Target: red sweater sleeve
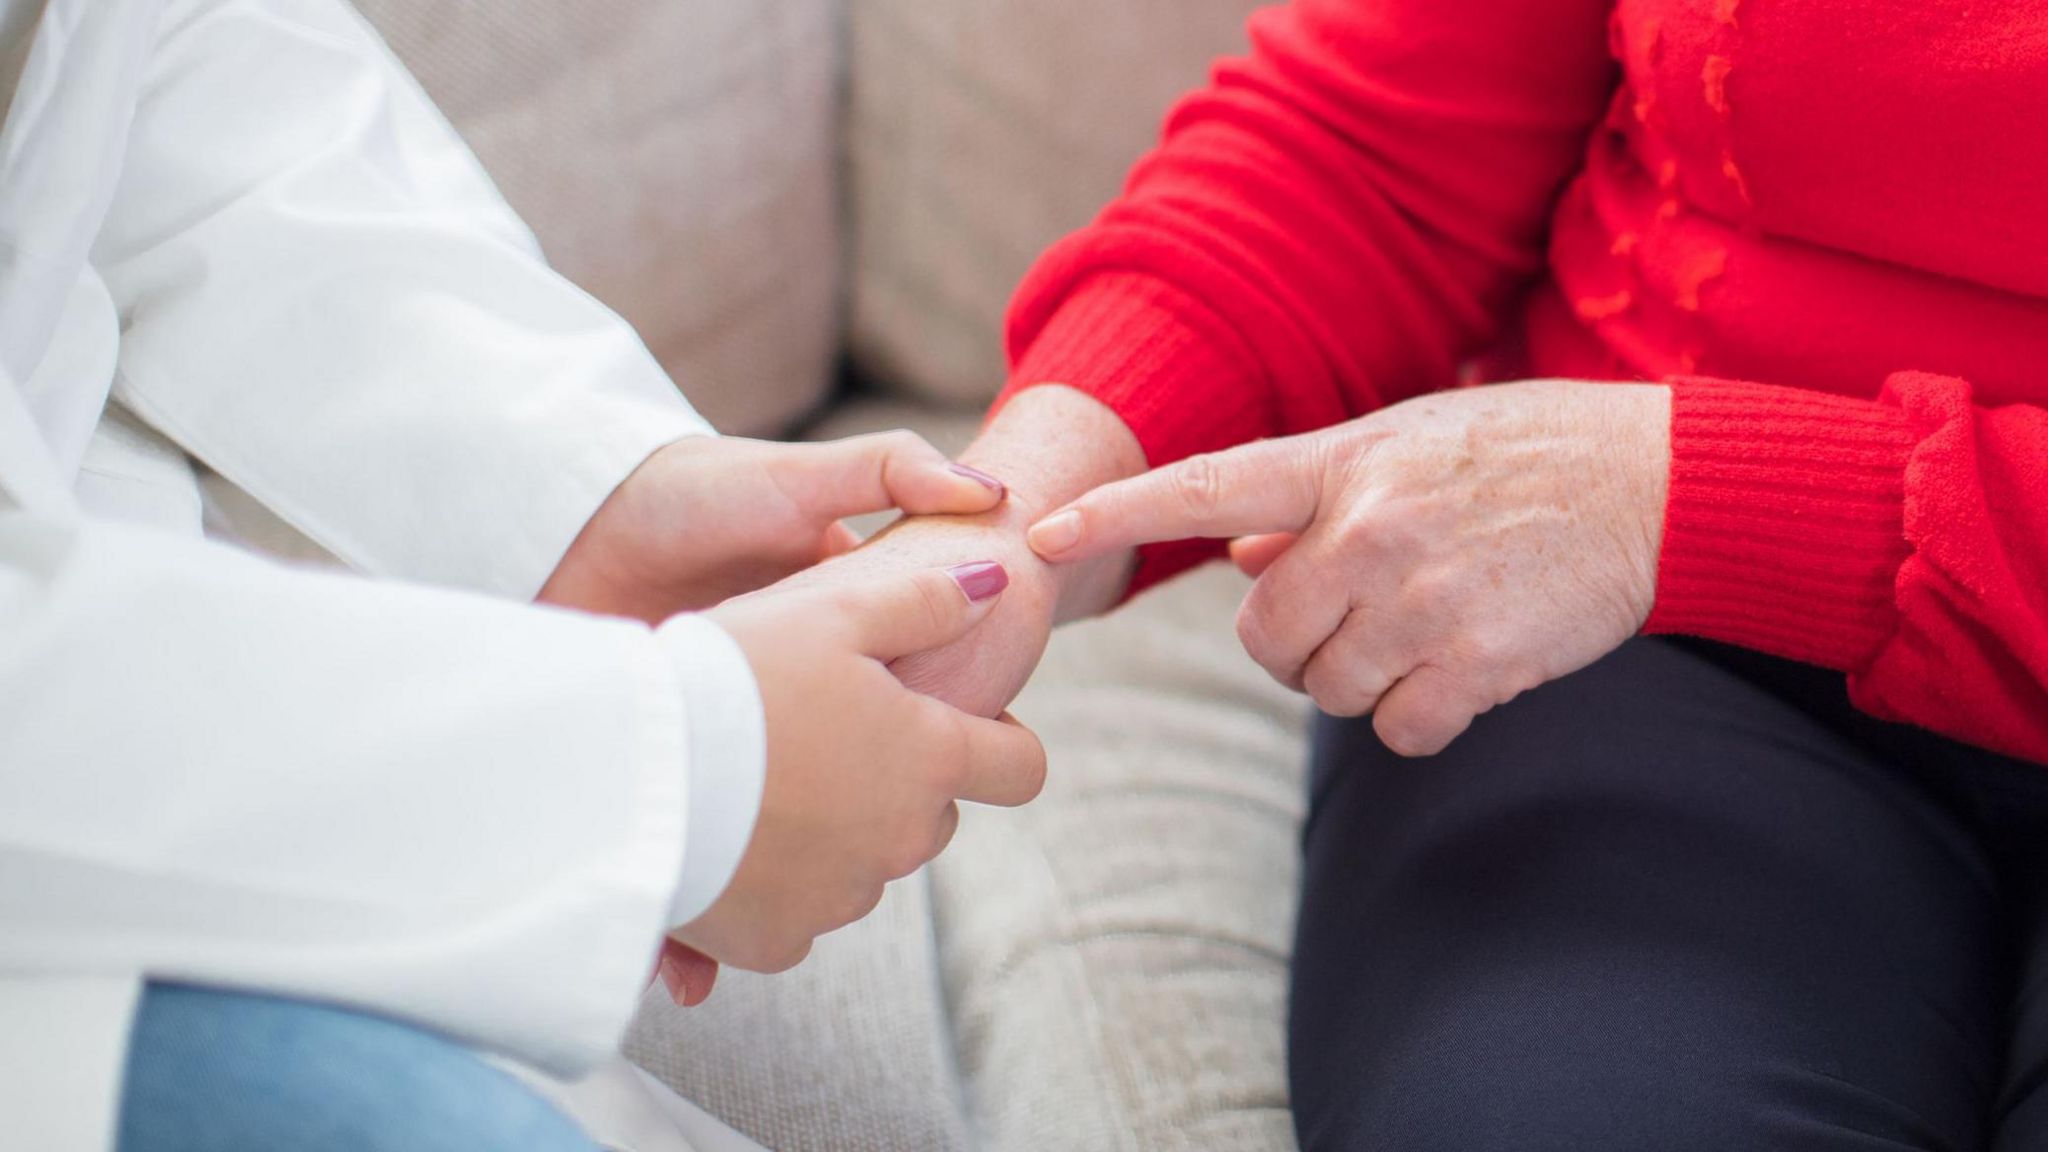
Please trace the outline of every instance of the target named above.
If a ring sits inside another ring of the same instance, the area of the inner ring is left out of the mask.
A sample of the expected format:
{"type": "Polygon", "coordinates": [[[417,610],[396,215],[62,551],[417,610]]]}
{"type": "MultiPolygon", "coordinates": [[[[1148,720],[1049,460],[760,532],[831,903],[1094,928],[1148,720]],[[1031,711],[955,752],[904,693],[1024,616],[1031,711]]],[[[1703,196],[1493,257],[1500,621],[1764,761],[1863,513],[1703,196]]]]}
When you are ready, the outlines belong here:
{"type": "MultiPolygon", "coordinates": [[[[1320,427],[1451,381],[1457,364],[1492,339],[1511,299],[1542,267],[1545,226],[1558,192],[1583,159],[1585,139],[1618,83],[1606,40],[1607,0],[1299,0],[1253,17],[1250,58],[1220,62],[1209,86],[1184,100],[1170,116],[1161,145],[1135,168],[1124,193],[1089,227],[1051,248],[1022,283],[1010,313],[1011,390],[1049,381],[1077,386],[1110,404],[1134,430],[1153,465],[1252,439],[1320,427]]],[[[1201,554],[1185,546],[1149,552],[1137,583],[1159,580],[1201,554]]]]}
{"type": "Polygon", "coordinates": [[[1646,630],[1693,634],[1846,671],[1856,706],[1883,718],[1911,722],[1978,745],[2048,764],[2048,412],[2036,406],[1975,406],[1965,381],[1921,373],[1897,373],[1876,400],[1847,398],[1803,389],[1709,380],[1674,383],[1671,483],[1656,605],[1646,630]]]}

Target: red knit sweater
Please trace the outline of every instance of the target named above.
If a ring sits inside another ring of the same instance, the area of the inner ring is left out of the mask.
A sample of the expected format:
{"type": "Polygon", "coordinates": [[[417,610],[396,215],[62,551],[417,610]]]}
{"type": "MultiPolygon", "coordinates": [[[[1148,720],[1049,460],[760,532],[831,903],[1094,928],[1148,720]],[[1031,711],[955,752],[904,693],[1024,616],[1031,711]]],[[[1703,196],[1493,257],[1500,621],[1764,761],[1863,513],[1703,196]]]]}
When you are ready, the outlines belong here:
{"type": "MultiPolygon", "coordinates": [[[[1203,450],[1329,424],[1449,384],[1476,356],[1486,375],[1673,380],[1672,475],[1652,632],[1691,633],[1845,671],[1860,708],[2045,763],[2048,759],[2048,0],[1301,0],[1253,19],[1251,57],[1219,63],[1212,82],[1174,111],[1162,141],[1096,223],[1049,250],[1021,287],[1011,314],[1012,389],[1054,380],[1092,391],[1127,420],[1155,465],[1203,450]]],[[[1184,544],[1150,551],[1139,578],[1151,583],[1210,551],[1184,544]]]]}

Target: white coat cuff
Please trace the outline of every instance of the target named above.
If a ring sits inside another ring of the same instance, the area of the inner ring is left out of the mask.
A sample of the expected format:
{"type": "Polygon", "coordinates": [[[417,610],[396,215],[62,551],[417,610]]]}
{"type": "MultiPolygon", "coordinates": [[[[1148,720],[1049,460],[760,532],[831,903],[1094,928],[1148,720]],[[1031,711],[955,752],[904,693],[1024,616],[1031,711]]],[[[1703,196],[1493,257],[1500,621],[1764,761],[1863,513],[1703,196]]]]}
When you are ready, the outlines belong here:
{"type": "Polygon", "coordinates": [[[669,918],[671,925],[684,925],[706,912],[730,883],[750,841],[761,805],[766,775],[765,717],[757,685],[744,651],[724,630],[704,616],[688,615],[669,619],[656,632],[674,664],[682,687],[688,718],[688,808],[681,875],[669,918]]]}

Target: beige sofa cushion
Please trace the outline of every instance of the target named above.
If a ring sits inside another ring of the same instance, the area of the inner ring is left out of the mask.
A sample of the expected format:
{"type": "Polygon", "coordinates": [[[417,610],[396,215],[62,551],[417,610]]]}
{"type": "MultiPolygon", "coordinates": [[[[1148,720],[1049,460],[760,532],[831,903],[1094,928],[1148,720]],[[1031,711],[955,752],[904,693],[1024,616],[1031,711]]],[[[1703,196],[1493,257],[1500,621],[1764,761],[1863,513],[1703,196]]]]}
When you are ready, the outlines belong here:
{"type": "Polygon", "coordinates": [[[709,1001],[693,1009],[677,1009],[659,988],[646,995],[624,1045],[628,1057],[703,1109],[775,1152],[965,1152],[970,1148],[949,1031],[939,990],[928,877],[923,872],[892,885],[878,909],[865,920],[818,940],[810,957],[798,968],[774,977],[724,970],[709,1001]]]}
{"type": "Polygon", "coordinates": [[[824,396],[837,352],[839,311],[836,146],[841,20],[838,0],[575,0],[359,0],[359,7],[376,23],[479,155],[559,269],[627,317],[702,412],[725,430],[757,435],[786,428],[824,396]]]}
{"type": "Polygon", "coordinates": [[[1201,83],[1213,57],[1243,51],[1243,21],[1259,0],[850,0],[849,185],[852,257],[852,348],[858,362],[887,382],[919,396],[960,404],[985,401],[1002,382],[1000,323],[1012,287],[1049,242],[1086,222],[1120,187],[1128,165],[1154,141],[1163,113],[1177,95],[1201,83]]]}

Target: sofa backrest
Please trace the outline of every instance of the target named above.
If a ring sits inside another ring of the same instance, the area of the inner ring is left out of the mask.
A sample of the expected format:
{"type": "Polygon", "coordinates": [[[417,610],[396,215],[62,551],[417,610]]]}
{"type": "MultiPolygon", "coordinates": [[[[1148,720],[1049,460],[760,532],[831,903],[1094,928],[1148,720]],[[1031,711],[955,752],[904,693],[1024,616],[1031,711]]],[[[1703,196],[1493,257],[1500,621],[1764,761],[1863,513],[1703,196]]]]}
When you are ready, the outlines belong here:
{"type": "Polygon", "coordinates": [[[701,410],[729,432],[782,432],[826,397],[841,348],[888,389],[966,407],[984,404],[1002,382],[1001,320],[1010,292],[1035,255],[1110,199],[1177,95],[1202,82],[1214,57],[1243,50],[1248,0],[357,0],[479,154],[560,270],[627,316],[701,410]]]}
{"type": "Polygon", "coordinates": [[[847,112],[852,350],[864,369],[919,396],[966,405],[984,404],[1002,383],[1001,319],[1012,290],[1039,251],[1083,223],[1117,192],[1131,163],[1155,141],[1164,113],[1177,96],[1203,82],[1213,59],[1245,48],[1244,23],[1256,0],[850,0],[850,87],[847,112]]]}
{"type": "Polygon", "coordinates": [[[701,411],[726,431],[760,435],[781,431],[818,405],[830,383],[839,343],[841,253],[836,168],[842,0],[356,0],[483,160],[511,204],[527,219],[556,267],[627,317],[701,411]]]}

